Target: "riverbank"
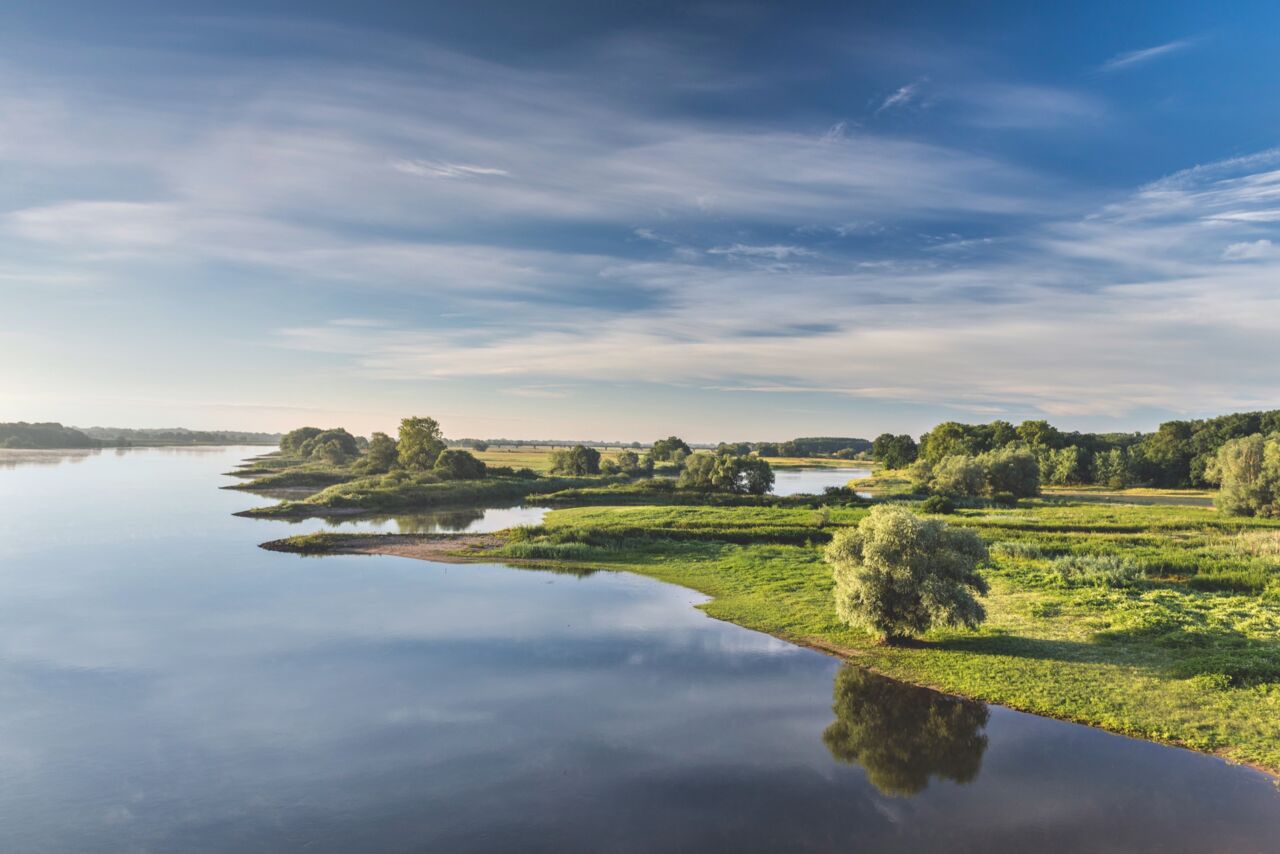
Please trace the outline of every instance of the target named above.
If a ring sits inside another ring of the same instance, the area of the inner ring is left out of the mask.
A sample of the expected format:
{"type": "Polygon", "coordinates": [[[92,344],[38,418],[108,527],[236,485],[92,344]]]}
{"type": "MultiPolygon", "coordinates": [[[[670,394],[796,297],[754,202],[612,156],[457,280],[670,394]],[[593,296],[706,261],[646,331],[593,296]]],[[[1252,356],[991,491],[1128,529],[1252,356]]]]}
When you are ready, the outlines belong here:
{"type": "Polygon", "coordinates": [[[820,548],[834,530],[859,520],[861,508],[705,507],[596,507],[554,511],[542,527],[474,537],[319,535],[304,553],[394,554],[431,560],[531,562],[571,571],[606,569],[634,572],[695,590],[712,598],[702,607],[709,615],[848,659],[896,679],[1029,712],[1210,753],[1280,773],[1280,591],[1274,585],[1280,529],[1274,522],[1228,519],[1203,508],[1118,506],[1045,501],[1010,510],[988,508],[957,513],[948,521],[976,528],[993,548],[987,622],[978,632],[936,631],[909,647],[887,647],[837,621],[831,604],[831,579],[820,548]],[[1070,556],[1114,556],[1137,569],[1138,577],[1121,584],[1062,584],[1059,567],[1070,556]]]}

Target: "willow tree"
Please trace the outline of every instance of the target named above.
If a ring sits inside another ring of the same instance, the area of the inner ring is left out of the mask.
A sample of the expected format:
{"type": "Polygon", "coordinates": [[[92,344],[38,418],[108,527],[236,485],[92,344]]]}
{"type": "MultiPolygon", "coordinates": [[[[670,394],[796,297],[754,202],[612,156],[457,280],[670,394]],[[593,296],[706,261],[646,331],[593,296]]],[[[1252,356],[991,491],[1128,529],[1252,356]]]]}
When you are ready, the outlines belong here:
{"type": "Polygon", "coordinates": [[[952,527],[938,520],[925,519],[900,506],[879,505],[855,527],[838,532],[826,549],[825,556],[834,571],[836,612],[843,622],[873,630],[891,644],[939,625],[975,628],[985,619],[985,610],[974,594],[985,594],[989,588],[977,569],[988,558],[986,546],[972,530],[952,527]]]}

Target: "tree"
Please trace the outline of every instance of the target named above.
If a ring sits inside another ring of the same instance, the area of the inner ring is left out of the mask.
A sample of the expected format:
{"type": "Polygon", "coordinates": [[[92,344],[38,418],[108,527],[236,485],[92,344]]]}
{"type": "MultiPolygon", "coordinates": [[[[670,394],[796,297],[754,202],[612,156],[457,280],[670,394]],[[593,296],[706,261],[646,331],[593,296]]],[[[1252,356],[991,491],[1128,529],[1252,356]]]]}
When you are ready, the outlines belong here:
{"type": "Polygon", "coordinates": [[[472,445],[473,450],[478,453],[482,453],[488,450],[490,446],[489,443],[482,441],[475,441],[472,445]]]}
{"type": "Polygon", "coordinates": [[[1125,448],[1114,448],[1095,454],[1093,465],[1093,481],[1107,486],[1114,489],[1121,489],[1129,485],[1132,479],[1129,455],[1125,448]]]}
{"type": "Polygon", "coordinates": [[[984,453],[976,461],[984,469],[987,489],[991,494],[1008,492],[1016,497],[1030,497],[1040,494],[1040,468],[1036,457],[1030,452],[1024,449],[1008,447],[984,453]]]}
{"type": "Polygon", "coordinates": [[[987,449],[977,427],[956,422],[951,421],[941,423],[922,436],[919,451],[920,456],[932,464],[936,464],[946,457],[956,455],[974,455],[987,449]]]}
{"type": "Polygon", "coordinates": [[[1055,449],[1061,447],[1064,443],[1063,434],[1057,429],[1044,420],[1027,420],[1018,426],[1017,431],[1018,438],[1032,449],[1045,448],[1055,449]]]}
{"type": "Polygon", "coordinates": [[[336,439],[330,439],[314,446],[308,456],[312,459],[320,460],[337,466],[347,461],[349,457],[341,443],[336,439]]]}
{"type": "Polygon", "coordinates": [[[552,473],[578,476],[596,474],[600,474],[600,451],[580,444],[567,449],[560,449],[553,451],[551,469],[552,473]]]}
{"type": "Polygon", "coordinates": [[[1220,490],[1215,500],[1216,507],[1231,515],[1275,517],[1280,516],[1280,433],[1274,433],[1264,438],[1261,433],[1231,440],[1222,445],[1213,464],[1206,470],[1206,476],[1220,483],[1220,490]]]}
{"type": "Polygon", "coordinates": [[[771,466],[762,458],[750,456],[718,455],[699,453],[689,457],[677,483],[677,488],[761,495],[765,494],[773,488],[774,478],[771,466]]]}
{"type": "Polygon", "coordinates": [[[398,456],[401,467],[414,471],[426,471],[433,467],[437,458],[446,447],[441,429],[436,419],[428,417],[410,417],[402,419],[399,430],[398,456]]]}
{"type": "Polygon", "coordinates": [[[872,457],[891,469],[903,468],[914,462],[918,455],[918,448],[916,442],[911,436],[906,434],[896,435],[885,433],[875,439],[872,446],[872,457]]]}
{"type": "Polygon", "coordinates": [[[631,450],[623,450],[615,458],[601,463],[601,472],[608,474],[623,474],[633,477],[643,476],[652,473],[653,464],[652,459],[648,454],[643,457],[631,450]]]}
{"type": "Polygon", "coordinates": [[[674,436],[655,441],[649,453],[654,462],[678,462],[685,457],[675,457],[677,453],[682,452],[686,456],[691,453],[691,449],[681,438],[674,436]]]}
{"type": "Polygon", "coordinates": [[[964,784],[977,778],[988,742],[985,730],[990,715],[984,704],[901,683],[847,664],[838,672],[834,685],[833,723],[823,732],[823,741],[835,759],[864,767],[868,781],[884,794],[905,797],[925,790],[932,776],[964,784]]]}
{"type": "Polygon", "coordinates": [[[335,464],[339,464],[359,455],[360,449],[355,437],[343,428],[333,428],[318,433],[303,441],[296,449],[297,455],[304,458],[319,459],[335,464]]]}
{"type": "Polygon", "coordinates": [[[1064,485],[1079,484],[1088,482],[1092,467],[1088,452],[1077,445],[1070,445],[1045,453],[1045,474],[1047,481],[1055,485],[1064,485]]]}
{"type": "Polygon", "coordinates": [[[445,479],[454,480],[480,479],[486,475],[486,464],[467,451],[455,448],[442,451],[437,457],[432,470],[445,479]]]}
{"type": "Polygon", "coordinates": [[[933,493],[954,497],[966,497],[982,495],[987,489],[986,471],[976,458],[968,455],[956,454],[944,458],[932,467],[929,488],[933,493]]]}
{"type": "Polygon", "coordinates": [[[834,570],[836,612],[841,621],[874,630],[890,644],[938,625],[976,627],[985,619],[985,610],[973,594],[985,594],[989,588],[977,569],[987,558],[987,549],[973,530],[953,528],[937,520],[926,520],[898,505],[878,505],[856,527],[837,532],[824,555],[834,570]]]}
{"type": "Polygon", "coordinates": [[[363,466],[366,471],[373,473],[387,473],[396,463],[398,458],[397,443],[386,434],[381,432],[374,432],[371,437],[363,459],[363,466]]]}
{"type": "Polygon", "coordinates": [[[297,455],[302,444],[323,432],[321,428],[309,427],[301,427],[284,434],[280,441],[280,449],[284,454],[297,455]]]}

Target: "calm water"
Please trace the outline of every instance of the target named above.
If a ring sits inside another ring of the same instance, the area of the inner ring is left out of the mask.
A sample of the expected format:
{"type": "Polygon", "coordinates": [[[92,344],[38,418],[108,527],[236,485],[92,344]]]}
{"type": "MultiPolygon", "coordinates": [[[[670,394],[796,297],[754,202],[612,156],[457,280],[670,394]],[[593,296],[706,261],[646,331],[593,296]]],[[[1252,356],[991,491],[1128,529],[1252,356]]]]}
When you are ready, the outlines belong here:
{"type": "Polygon", "coordinates": [[[187,450],[94,455],[75,462],[0,469],[0,850],[9,851],[1011,851],[1275,851],[1280,840],[1280,795],[1264,776],[1198,755],[951,698],[862,675],[825,657],[702,616],[691,592],[630,576],[600,573],[584,578],[491,566],[448,566],[390,558],[303,558],[260,551],[257,542],[298,528],[231,517],[253,498],[215,488],[240,452],[187,450]]]}
{"type": "Polygon", "coordinates": [[[801,493],[812,494],[821,494],[826,487],[844,487],[851,480],[870,476],[871,472],[868,468],[841,467],[837,468],[788,469],[780,468],[774,469],[775,478],[774,495],[785,496],[801,493]]]}
{"type": "MultiPolygon", "coordinates": [[[[542,507],[515,506],[503,508],[450,509],[429,512],[318,519],[286,520],[289,535],[307,533],[320,530],[331,530],[349,533],[360,532],[415,534],[458,533],[486,533],[518,526],[538,525],[550,510],[542,507]]],[[[256,501],[251,497],[245,506],[275,503],[270,501],[256,501]]],[[[277,529],[279,523],[273,521],[267,524],[276,526],[268,534],[277,529]]]]}

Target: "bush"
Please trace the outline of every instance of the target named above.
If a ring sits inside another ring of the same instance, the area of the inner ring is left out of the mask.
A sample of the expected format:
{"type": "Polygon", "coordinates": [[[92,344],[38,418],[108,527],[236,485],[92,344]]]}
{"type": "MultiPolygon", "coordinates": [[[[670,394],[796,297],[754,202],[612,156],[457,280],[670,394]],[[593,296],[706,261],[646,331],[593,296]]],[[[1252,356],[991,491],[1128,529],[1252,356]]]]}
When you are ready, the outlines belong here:
{"type": "Polygon", "coordinates": [[[899,506],[879,505],[854,528],[837,532],[824,555],[833,568],[837,614],[842,621],[875,630],[889,643],[926,630],[937,624],[975,628],[985,617],[985,610],[973,594],[985,594],[989,587],[976,568],[987,559],[987,550],[975,532],[920,517],[899,506]]]}
{"type": "Polygon", "coordinates": [[[1037,543],[1025,541],[1000,541],[991,546],[991,552],[1001,556],[1033,559],[1043,557],[1044,551],[1037,543]]]}
{"type": "Polygon", "coordinates": [[[932,495],[925,499],[920,506],[921,511],[930,514],[952,514],[956,511],[956,507],[953,501],[948,497],[941,495],[932,495]]]}
{"type": "Polygon", "coordinates": [[[568,449],[560,449],[552,452],[551,473],[578,476],[600,474],[600,460],[601,456],[598,450],[580,444],[568,449]]]}
{"type": "Polygon", "coordinates": [[[433,467],[433,472],[444,479],[455,480],[468,480],[481,478],[486,475],[486,464],[466,451],[459,449],[446,449],[439,454],[433,467]]]}
{"type": "Polygon", "coordinates": [[[371,473],[386,473],[398,462],[398,451],[396,442],[384,433],[374,432],[371,437],[364,455],[361,461],[361,465],[364,470],[371,473]]]}
{"type": "Polygon", "coordinates": [[[999,492],[992,495],[992,502],[999,506],[1009,508],[1016,507],[1018,503],[1018,497],[1014,494],[1010,492],[999,492]]]}
{"type": "Polygon", "coordinates": [[[929,489],[936,494],[954,497],[967,497],[983,495],[987,488],[987,480],[985,468],[974,457],[966,455],[952,455],[944,458],[932,468],[929,489]]]}
{"type": "Polygon", "coordinates": [[[1008,493],[1016,497],[1031,497],[1039,494],[1041,477],[1039,464],[1035,456],[1028,450],[1007,447],[981,454],[976,460],[984,470],[987,490],[994,495],[1008,493]]]}
{"type": "Polygon", "coordinates": [[[1063,586],[1070,588],[1085,587],[1103,587],[1122,588],[1135,586],[1145,578],[1139,567],[1116,556],[1104,555],[1067,555],[1054,560],[1050,565],[1050,570],[1056,574],[1058,582],[1063,586]]]}

